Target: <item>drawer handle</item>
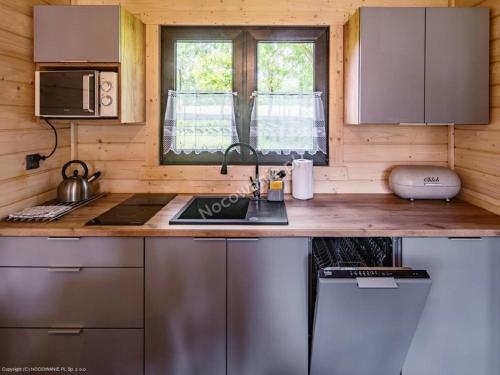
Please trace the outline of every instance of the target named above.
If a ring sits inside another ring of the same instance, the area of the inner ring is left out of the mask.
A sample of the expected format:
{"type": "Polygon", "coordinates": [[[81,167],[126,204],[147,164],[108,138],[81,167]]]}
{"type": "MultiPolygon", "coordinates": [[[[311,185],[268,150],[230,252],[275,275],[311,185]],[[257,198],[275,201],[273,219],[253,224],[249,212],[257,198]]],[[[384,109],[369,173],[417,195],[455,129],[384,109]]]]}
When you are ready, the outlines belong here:
{"type": "Polygon", "coordinates": [[[228,238],[228,241],[235,241],[233,242],[242,241],[259,241],[259,238],[228,238]]]}
{"type": "Polygon", "coordinates": [[[47,240],[52,241],[78,241],[82,238],[78,237],[48,237],[47,240]]]}
{"type": "Polygon", "coordinates": [[[67,268],[69,267],[52,267],[47,269],[48,272],[66,272],[77,273],[81,271],[81,268],[77,267],[67,268]]]}
{"type": "Polygon", "coordinates": [[[448,237],[449,240],[454,241],[481,241],[482,239],[482,237],[448,237]]]}
{"type": "Polygon", "coordinates": [[[48,334],[63,335],[76,335],[81,334],[82,330],[81,328],[77,329],[51,329],[47,331],[48,334]]]}
{"type": "Polygon", "coordinates": [[[202,237],[194,237],[193,240],[196,241],[225,241],[225,238],[218,238],[202,237]]]}

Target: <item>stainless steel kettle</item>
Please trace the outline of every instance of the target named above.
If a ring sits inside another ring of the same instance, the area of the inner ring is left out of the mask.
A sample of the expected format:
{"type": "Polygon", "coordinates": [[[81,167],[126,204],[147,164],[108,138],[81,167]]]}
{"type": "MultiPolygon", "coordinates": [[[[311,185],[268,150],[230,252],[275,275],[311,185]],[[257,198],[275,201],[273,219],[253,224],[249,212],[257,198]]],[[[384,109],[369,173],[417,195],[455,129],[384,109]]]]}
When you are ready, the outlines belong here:
{"type": "Polygon", "coordinates": [[[61,202],[65,202],[69,203],[81,201],[91,198],[93,194],[93,190],[91,184],[94,181],[101,175],[101,172],[97,171],[89,177],[88,165],[80,160],[72,160],[63,165],[62,172],[63,180],[59,185],[57,190],[58,200],[61,202]],[[68,177],[66,173],[67,168],[73,164],[80,164],[83,168],[84,172],[83,176],[78,174],[78,170],[74,170],[72,175],[68,177]]]}

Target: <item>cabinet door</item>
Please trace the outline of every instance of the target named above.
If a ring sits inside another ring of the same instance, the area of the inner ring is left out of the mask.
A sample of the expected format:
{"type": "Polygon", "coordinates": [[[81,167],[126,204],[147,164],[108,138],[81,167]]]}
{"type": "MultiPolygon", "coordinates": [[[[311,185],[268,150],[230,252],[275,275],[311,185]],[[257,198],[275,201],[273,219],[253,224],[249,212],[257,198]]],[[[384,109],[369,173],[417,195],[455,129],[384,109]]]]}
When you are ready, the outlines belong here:
{"type": "Polygon", "coordinates": [[[100,62],[120,62],[120,6],[34,6],[34,62],[54,62],[77,61],[100,62]]]}
{"type": "Polygon", "coordinates": [[[179,375],[194,374],[215,375],[226,374],[226,239],[158,238],[146,238],[146,334],[146,374],[153,375],[160,374],[179,375]]]}
{"type": "Polygon", "coordinates": [[[485,8],[427,8],[426,13],[426,101],[425,110],[427,123],[484,124],[489,123],[489,9],[485,8]]]}
{"type": "Polygon", "coordinates": [[[487,375],[500,373],[500,285],[500,238],[466,239],[431,238],[404,238],[403,243],[403,265],[418,269],[427,269],[432,280],[432,286],[418,327],[403,368],[403,375],[441,375],[445,374],[462,375],[487,375]]]}
{"type": "Polygon", "coordinates": [[[424,123],[424,94],[425,68],[424,64],[425,32],[425,8],[361,8],[360,21],[360,122],[377,124],[398,123],[424,123]]]}
{"type": "Polygon", "coordinates": [[[299,375],[307,375],[308,365],[308,257],[309,241],[304,238],[263,238],[259,239],[228,239],[227,267],[228,292],[227,375],[272,375],[276,374],[299,375]]]}

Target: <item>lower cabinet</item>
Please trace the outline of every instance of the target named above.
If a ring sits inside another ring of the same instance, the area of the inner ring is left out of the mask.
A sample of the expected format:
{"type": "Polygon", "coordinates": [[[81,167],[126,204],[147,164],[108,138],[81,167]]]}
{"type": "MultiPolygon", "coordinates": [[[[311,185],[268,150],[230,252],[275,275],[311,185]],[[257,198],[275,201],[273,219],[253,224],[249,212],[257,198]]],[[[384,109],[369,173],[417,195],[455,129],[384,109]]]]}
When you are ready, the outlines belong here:
{"type": "Polygon", "coordinates": [[[441,238],[404,238],[403,243],[403,265],[418,269],[427,269],[432,279],[432,286],[418,327],[408,354],[403,370],[403,375],[441,375],[445,374],[462,375],[483,375],[500,374],[500,238],[457,239],[441,238]]]}
{"type": "Polygon", "coordinates": [[[66,374],[70,372],[113,375],[142,375],[144,367],[144,238],[80,238],[2,237],[0,241],[0,368],[13,369],[20,368],[22,373],[66,374]],[[21,370],[26,367],[35,369],[21,370]]]}
{"type": "Polygon", "coordinates": [[[146,238],[146,318],[145,325],[146,343],[146,374],[151,375],[167,374],[172,375],[187,375],[191,374],[216,375],[226,374],[226,239],[160,238],[146,238]]]}
{"type": "Polygon", "coordinates": [[[138,375],[143,373],[143,329],[18,329],[0,328],[0,367],[9,369],[22,368],[34,368],[29,371],[21,371],[25,373],[31,372],[56,374],[77,373],[116,375],[138,375]],[[42,371],[44,367],[54,369],[42,371]]]}
{"type": "Polygon", "coordinates": [[[296,375],[306,375],[308,371],[308,260],[309,242],[306,238],[215,239],[168,238],[147,238],[146,243],[146,343],[146,375],[164,374],[175,375],[197,374],[210,375],[274,375],[279,374],[296,375]]]}
{"type": "Polygon", "coordinates": [[[278,374],[297,375],[305,375],[308,371],[308,266],[309,241],[305,238],[261,238],[257,239],[227,239],[227,375],[274,375],[278,374]]]}

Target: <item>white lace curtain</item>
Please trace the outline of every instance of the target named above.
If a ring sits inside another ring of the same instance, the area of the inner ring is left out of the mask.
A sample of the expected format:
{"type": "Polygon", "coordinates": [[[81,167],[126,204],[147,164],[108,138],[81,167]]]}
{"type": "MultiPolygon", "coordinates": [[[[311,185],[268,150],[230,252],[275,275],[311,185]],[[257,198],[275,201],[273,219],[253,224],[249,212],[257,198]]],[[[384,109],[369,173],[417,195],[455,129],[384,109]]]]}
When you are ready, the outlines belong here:
{"type": "Polygon", "coordinates": [[[232,143],[238,142],[238,136],[236,128],[234,110],[234,98],[237,93],[222,93],[180,92],[169,90],[164,121],[163,141],[163,152],[167,153],[171,151],[177,154],[186,153],[217,152],[222,151],[232,143]]]}
{"type": "Polygon", "coordinates": [[[321,98],[321,92],[303,93],[265,93],[253,92],[254,102],[251,116],[250,137],[250,144],[264,154],[274,152],[287,155],[294,151],[300,154],[308,153],[312,155],[321,152],[326,153],[326,144],[327,144],[323,102],[321,98]]]}

